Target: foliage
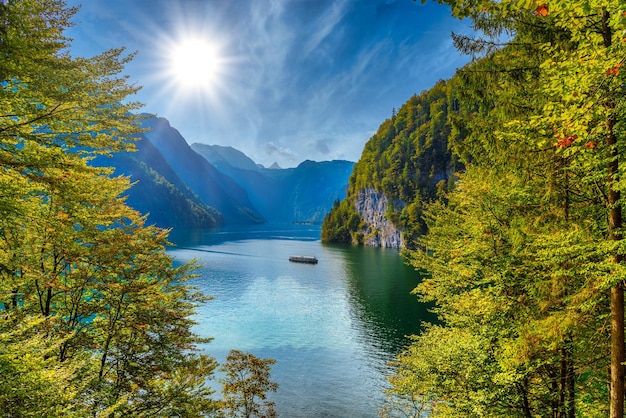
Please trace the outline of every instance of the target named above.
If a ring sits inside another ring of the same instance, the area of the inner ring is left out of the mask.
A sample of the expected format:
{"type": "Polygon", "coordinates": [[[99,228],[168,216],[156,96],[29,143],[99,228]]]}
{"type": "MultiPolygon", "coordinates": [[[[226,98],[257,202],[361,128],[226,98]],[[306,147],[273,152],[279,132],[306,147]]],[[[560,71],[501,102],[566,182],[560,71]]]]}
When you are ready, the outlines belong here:
{"type": "Polygon", "coordinates": [[[276,416],[273,402],[266,401],[266,393],[278,390],[278,384],[270,380],[270,369],[275,360],[271,359],[260,359],[253,355],[236,350],[231,350],[220,370],[226,373],[226,377],[222,379],[224,400],[222,407],[227,412],[229,417],[242,417],[246,418],[257,417],[263,417],[268,418],[276,416]]]}
{"type": "Polygon", "coordinates": [[[605,347],[587,341],[602,341],[606,309],[598,295],[588,295],[589,281],[605,279],[607,271],[596,243],[586,233],[563,223],[538,229],[526,222],[528,218],[538,221],[547,207],[530,202],[532,188],[518,183],[514,175],[492,178],[488,171],[471,168],[460,178],[458,191],[452,194],[447,205],[434,205],[429,210],[429,233],[421,242],[425,251],[411,253],[411,263],[432,273],[418,288],[420,295],[438,304],[437,312],[444,327],[429,327],[398,360],[398,372],[392,379],[394,390],[405,396],[409,384],[418,389],[407,393],[422,393],[434,416],[546,416],[567,413],[575,408],[589,411],[586,416],[606,414],[602,401],[606,394],[596,371],[606,368],[605,347]],[[581,268],[588,269],[591,264],[597,268],[592,277],[576,274],[581,268]]]}
{"type": "Polygon", "coordinates": [[[419,241],[421,250],[408,253],[411,264],[431,274],[415,291],[423,298],[437,303],[441,326],[432,326],[398,357],[389,395],[394,399],[412,400],[420,408],[427,406],[431,416],[623,416],[624,315],[623,311],[624,243],[622,239],[624,104],[623,78],[625,11],[620,1],[538,2],[452,1],[447,1],[456,16],[470,18],[482,37],[454,37],[458,48],[475,56],[475,62],[459,70],[449,85],[460,106],[449,114],[451,128],[450,146],[467,167],[446,203],[431,204],[426,211],[428,234],[419,241]]]}
{"type": "Polygon", "coordinates": [[[174,268],[171,258],[166,255],[167,231],[144,225],[144,218],[126,206],[121,195],[130,187],[127,177],[110,178],[110,171],[87,164],[94,156],[133,148],[131,141],[140,131],[140,118],[131,112],[139,104],[125,100],[138,89],[118,75],[129,58],[122,49],[111,50],[92,58],[71,58],[67,52],[69,41],[62,34],[76,10],[59,0],[18,0],[0,3],[0,137],[0,368],[4,377],[0,389],[0,408],[11,416],[203,416],[216,408],[204,383],[216,366],[214,359],[194,352],[195,345],[203,340],[192,333],[194,307],[206,300],[186,284],[194,269],[193,263],[174,268]]]}
{"type": "Polygon", "coordinates": [[[354,243],[358,244],[362,244],[362,235],[359,239],[358,229],[362,228],[360,216],[348,199],[342,201],[336,200],[331,211],[325,217],[322,224],[321,241],[328,242],[348,244],[354,243]]]}
{"type": "Polygon", "coordinates": [[[8,417],[47,417],[70,416],[86,416],[88,412],[85,405],[80,402],[79,394],[84,389],[84,383],[78,379],[81,373],[89,372],[87,361],[76,359],[73,365],[60,363],[54,352],[61,340],[46,337],[37,332],[36,327],[42,324],[42,318],[24,318],[16,324],[14,329],[0,333],[0,371],[3,377],[0,383],[0,408],[8,417]]]}
{"type": "Polygon", "coordinates": [[[332,210],[342,212],[336,214],[330,213],[323,227],[323,240],[330,242],[359,242],[358,231],[364,227],[353,221],[352,214],[357,212],[353,207],[360,191],[372,188],[385,194],[390,202],[403,202],[396,207],[392,207],[386,215],[393,223],[403,231],[408,246],[412,246],[416,238],[425,232],[425,226],[420,215],[426,203],[441,197],[443,192],[452,184],[454,171],[461,168],[448,149],[447,141],[449,136],[450,128],[447,116],[450,105],[449,86],[445,81],[440,81],[431,89],[413,97],[388,119],[381,124],[376,134],[366,143],[360,159],[354,166],[345,203],[332,210]],[[347,239],[349,233],[351,238],[347,239]]]}

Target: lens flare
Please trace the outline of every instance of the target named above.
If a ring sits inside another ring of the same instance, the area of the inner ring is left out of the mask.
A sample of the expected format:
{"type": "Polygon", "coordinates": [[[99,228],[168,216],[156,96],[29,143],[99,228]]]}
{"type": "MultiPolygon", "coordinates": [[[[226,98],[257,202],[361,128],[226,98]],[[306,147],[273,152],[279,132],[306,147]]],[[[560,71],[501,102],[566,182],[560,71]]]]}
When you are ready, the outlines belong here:
{"type": "Polygon", "coordinates": [[[188,39],[182,41],[174,46],[171,57],[171,71],[176,80],[180,85],[188,87],[207,87],[214,83],[218,74],[220,57],[216,47],[207,41],[199,39],[188,39]]]}
{"type": "Polygon", "coordinates": [[[145,80],[145,85],[150,88],[150,102],[159,104],[161,114],[168,115],[183,113],[194,121],[195,126],[202,126],[205,132],[211,129],[207,121],[217,119],[223,123],[228,120],[227,109],[240,99],[233,95],[233,84],[241,81],[239,77],[240,64],[246,61],[238,52],[237,45],[220,24],[219,13],[210,19],[194,8],[188,9],[180,5],[187,2],[173,2],[166,27],[153,22],[152,30],[144,32],[153,48],[138,52],[149,55],[149,76],[145,80]],[[191,14],[192,10],[199,13],[191,14]]]}

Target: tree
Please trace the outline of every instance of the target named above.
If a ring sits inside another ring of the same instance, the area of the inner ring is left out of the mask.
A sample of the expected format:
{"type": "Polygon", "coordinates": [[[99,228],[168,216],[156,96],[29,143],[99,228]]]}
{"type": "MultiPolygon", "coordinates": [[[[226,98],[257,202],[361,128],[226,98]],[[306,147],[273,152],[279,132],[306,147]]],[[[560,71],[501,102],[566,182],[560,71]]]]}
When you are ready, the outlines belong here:
{"type": "MultiPolygon", "coordinates": [[[[604,242],[613,259],[613,277],[607,282],[611,309],[611,364],[610,381],[611,417],[622,417],[624,413],[624,363],[626,359],[624,348],[624,295],[622,217],[624,203],[621,194],[623,187],[623,153],[620,141],[624,134],[620,126],[623,116],[624,97],[622,64],[626,55],[623,31],[626,26],[623,5],[618,1],[607,1],[499,2],[481,0],[461,2],[453,0],[443,2],[451,4],[454,16],[470,18],[485,36],[476,42],[462,40],[459,44],[468,51],[487,50],[497,45],[497,36],[505,32],[515,40],[506,43],[511,46],[518,42],[517,35],[525,26],[537,29],[537,44],[544,55],[537,74],[542,83],[537,88],[545,100],[542,107],[532,117],[522,119],[535,129],[554,133],[551,141],[561,150],[564,157],[569,158],[575,169],[587,174],[580,179],[601,188],[600,199],[605,208],[606,221],[601,227],[604,242]]],[[[522,120],[511,119],[508,127],[513,131],[520,132],[522,120]]],[[[542,139],[536,144],[540,147],[548,145],[548,135],[542,135],[542,139]]]]}
{"type": "Polygon", "coordinates": [[[118,48],[91,58],[71,58],[67,51],[70,40],[62,35],[76,9],[66,7],[62,0],[17,0],[0,3],[0,216],[0,366],[3,376],[15,376],[15,386],[0,385],[0,403],[3,410],[16,416],[202,416],[217,408],[205,383],[217,365],[212,358],[194,351],[197,344],[206,340],[192,333],[194,307],[208,299],[186,284],[193,275],[193,263],[177,267],[166,253],[167,231],[145,225],[145,219],[125,204],[121,195],[131,186],[127,177],[112,177],[109,169],[92,167],[88,162],[95,156],[119,150],[132,150],[134,137],[140,132],[141,117],[132,112],[140,105],[126,99],[138,90],[118,74],[132,57],[118,48]]]}
{"type": "Polygon", "coordinates": [[[602,416],[606,414],[602,377],[597,374],[606,367],[601,331],[606,310],[586,294],[588,282],[599,278],[600,272],[589,278],[577,272],[597,267],[599,251],[586,232],[561,222],[557,224],[540,222],[542,216],[553,216],[548,206],[539,204],[541,194],[529,193],[537,188],[513,175],[471,167],[460,177],[457,191],[451,194],[447,205],[437,204],[427,209],[429,232],[420,242],[424,250],[411,253],[411,264],[431,273],[417,289],[422,297],[435,303],[441,325],[428,327],[397,360],[397,372],[392,378],[391,394],[417,398],[417,405],[428,404],[432,416],[573,416],[576,410],[585,411],[585,416],[602,416]]]}
{"type": "Polygon", "coordinates": [[[416,396],[424,402],[438,401],[431,408],[432,416],[452,416],[456,412],[497,416],[607,416],[622,416],[623,312],[621,298],[624,277],[623,242],[620,237],[622,170],[620,163],[623,111],[623,93],[619,70],[625,53],[616,33],[624,28],[623,11],[617,2],[552,2],[548,5],[528,2],[449,1],[455,16],[470,17],[483,36],[475,39],[456,35],[455,42],[464,51],[475,54],[476,61],[457,72],[451,86],[456,107],[450,118],[453,126],[450,144],[468,168],[449,197],[449,205],[432,205],[427,211],[429,234],[419,243],[424,250],[410,253],[411,262],[418,268],[428,270],[430,275],[417,290],[421,296],[436,302],[442,326],[429,328],[398,360],[397,374],[392,377],[392,392],[404,396],[416,396]],[[449,351],[462,353],[469,342],[479,343],[477,353],[491,355],[491,365],[477,375],[473,363],[458,355],[448,358],[449,351]],[[433,345],[437,337],[455,342],[433,353],[425,348],[433,345]],[[609,357],[607,317],[612,316],[612,349],[609,357]],[[605,382],[611,381],[610,403],[605,382]],[[604,372],[613,363],[609,377],[604,372]]]}
{"type": "MultiPolygon", "coordinates": [[[[529,22],[529,16],[534,15],[540,27],[551,30],[556,36],[540,45],[545,57],[539,66],[542,83],[539,89],[545,100],[540,112],[526,120],[536,129],[553,132],[556,146],[572,165],[572,169],[582,174],[581,181],[602,187],[598,197],[598,206],[607,208],[605,214],[607,222],[601,221],[595,232],[603,231],[601,237],[613,259],[612,277],[601,285],[609,287],[611,312],[611,364],[610,381],[611,417],[624,416],[624,358],[623,245],[621,233],[623,204],[621,196],[623,164],[623,157],[619,143],[621,132],[618,127],[623,114],[624,93],[619,69],[624,61],[624,43],[621,38],[625,23],[622,7],[619,1],[587,1],[571,2],[559,1],[542,4],[493,3],[479,1],[462,3],[450,2],[456,15],[470,17],[482,30],[495,32],[506,27],[516,29],[529,22]]],[[[548,145],[543,138],[537,146],[548,145]]],[[[517,121],[512,123],[519,128],[517,121]]]]}
{"type": "Polygon", "coordinates": [[[278,384],[270,380],[270,369],[275,360],[271,359],[260,359],[249,353],[244,353],[237,350],[231,350],[220,370],[226,373],[226,377],[222,379],[224,400],[223,407],[228,412],[228,416],[249,418],[254,417],[275,417],[274,403],[266,401],[266,393],[278,390],[278,384]]]}

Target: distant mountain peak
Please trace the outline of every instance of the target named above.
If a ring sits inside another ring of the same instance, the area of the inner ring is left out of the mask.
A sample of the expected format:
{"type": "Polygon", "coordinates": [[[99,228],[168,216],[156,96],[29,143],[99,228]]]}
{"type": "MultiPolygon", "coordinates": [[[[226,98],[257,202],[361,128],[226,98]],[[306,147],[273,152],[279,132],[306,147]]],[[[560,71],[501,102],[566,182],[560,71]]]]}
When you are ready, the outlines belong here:
{"type": "Polygon", "coordinates": [[[193,143],[191,148],[206,159],[212,164],[219,168],[225,168],[224,165],[227,165],[233,168],[256,171],[258,169],[258,165],[244,153],[230,146],[210,145],[198,143],[193,143]]]}
{"type": "Polygon", "coordinates": [[[140,136],[136,153],[124,152],[115,153],[112,160],[105,157],[100,158],[99,165],[116,166],[117,173],[130,176],[137,183],[128,193],[128,202],[136,209],[149,214],[149,222],[168,228],[210,228],[224,225],[253,224],[265,222],[321,222],[336,200],[344,198],[353,163],[340,161],[322,162],[305,161],[295,168],[283,169],[275,162],[267,169],[233,147],[201,144],[190,145],[166,118],[151,118],[144,121],[144,126],[152,129],[140,136]]]}
{"type": "Polygon", "coordinates": [[[144,135],[155,148],[159,150],[171,168],[177,173],[179,177],[203,202],[219,211],[223,216],[226,224],[249,224],[264,223],[264,219],[252,205],[246,192],[231,178],[220,171],[205,158],[192,149],[179,131],[172,127],[166,118],[155,118],[147,121],[146,125],[152,129],[144,135]]]}

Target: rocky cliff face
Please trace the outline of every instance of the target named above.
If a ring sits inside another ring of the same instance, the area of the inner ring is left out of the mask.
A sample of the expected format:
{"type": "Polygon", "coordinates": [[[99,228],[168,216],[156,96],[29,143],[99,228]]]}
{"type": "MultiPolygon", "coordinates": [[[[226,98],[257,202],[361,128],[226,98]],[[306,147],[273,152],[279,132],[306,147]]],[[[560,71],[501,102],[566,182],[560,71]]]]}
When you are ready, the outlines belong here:
{"type": "MultiPolygon", "coordinates": [[[[364,230],[360,231],[363,235],[364,239],[363,244],[368,246],[394,248],[404,248],[404,241],[401,231],[398,230],[385,215],[390,204],[388,198],[382,193],[377,191],[373,188],[367,188],[359,192],[355,201],[355,208],[367,226],[364,230]]],[[[395,202],[394,207],[399,208],[405,205],[401,202],[395,202]]]]}

